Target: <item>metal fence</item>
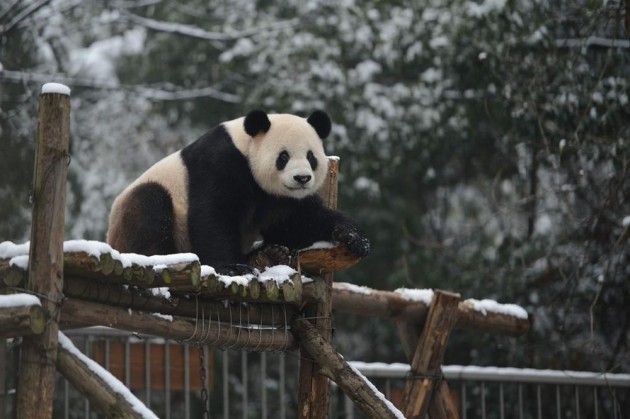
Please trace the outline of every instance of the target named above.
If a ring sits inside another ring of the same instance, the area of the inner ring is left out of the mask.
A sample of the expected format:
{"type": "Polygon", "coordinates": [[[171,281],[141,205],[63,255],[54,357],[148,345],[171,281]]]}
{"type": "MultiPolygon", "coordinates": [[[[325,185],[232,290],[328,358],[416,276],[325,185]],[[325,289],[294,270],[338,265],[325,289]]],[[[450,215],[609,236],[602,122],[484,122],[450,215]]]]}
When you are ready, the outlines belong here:
{"type": "MultiPolygon", "coordinates": [[[[161,339],[145,339],[108,328],[90,328],[67,331],[76,346],[115,375],[161,418],[199,418],[207,408],[210,418],[296,418],[298,354],[252,353],[240,351],[224,351],[161,339]]],[[[464,419],[474,418],[491,419],[515,418],[522,419],[570,418],[621,419],[630,418],[630,375],[504,368],[446,366],[443,373],[460,408],[460,416],[464,419]]],[[[394,403],[400,403],[409,369],[408,364],[352,363],[394,403]]],[[[54,410],[54,418],[99,418],[87,402],[62,376],[58,376],[54,410]]],[[[0,372],[5,371],[0,385],[0,417],[15,418],[16,369],[18,352],[11,342],[7,342],[4,357],[0,352],[0,372]]],[[[330,417],[351,419],[362,417],[345,395],[333,386],[331,390],[330,417]]]]}

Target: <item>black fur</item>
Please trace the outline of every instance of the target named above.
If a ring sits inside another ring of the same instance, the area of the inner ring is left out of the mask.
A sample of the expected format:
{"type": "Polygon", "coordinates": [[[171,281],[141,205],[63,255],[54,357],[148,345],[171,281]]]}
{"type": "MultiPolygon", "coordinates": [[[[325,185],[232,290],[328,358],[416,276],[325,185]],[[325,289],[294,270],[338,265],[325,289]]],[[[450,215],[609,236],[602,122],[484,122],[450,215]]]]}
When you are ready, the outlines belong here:
{"type": "Polygon", "coordinates": [[[261,133],[266,133],[269,129],[271,125],[267,115],[264,111],[258,110],[253,110],[246,115],[244,122],[244,128],[247,134],[253,137],[261,133]]]}
{"type": "Polygon", "coordinates": [[[320,138],[323,139],[327,138],[331,131],[332,124],[331,120],[329,116],[326,112],[320,110],[316,110],[308,117],[307,121],[315,130],[320,138]]]}
{"type": "Polygon", "coordinates": [[[128,236],[124,238],[122,246],[117,246],[119,251],[141,253],[149,255],[162,255],[176,253],[173,231],[174,224],[173,215],[173,207],[171,197],[162,185],[154,182],[148,182],[137,186],[126,202],[127,208],[126,215],[122,220],[122,232],[128,236]]]}
{"type": "Polygon", "coordinates": [[[327,241],[336,240],[348,245],[350,251],[357,256],[364,256],[369,253],[369,243],[358,225],[349,217],[339,212],[326,208],[318,196],[311,196],[303,199],[283,198],[273,196],[263,191],[253,178],[246,158],[239,152],[225,128],[220,125],[183,149],[181,154],[189,176],[189,200],[188,227],[192,251],[198,255],[202,264],[212,265],[220,273],[238,273],[247,256],[242,249],[242,229],[244,224],[261,233],[265,243],[285,246],[291,249],[305,248],[317,241],[327,241]]]}

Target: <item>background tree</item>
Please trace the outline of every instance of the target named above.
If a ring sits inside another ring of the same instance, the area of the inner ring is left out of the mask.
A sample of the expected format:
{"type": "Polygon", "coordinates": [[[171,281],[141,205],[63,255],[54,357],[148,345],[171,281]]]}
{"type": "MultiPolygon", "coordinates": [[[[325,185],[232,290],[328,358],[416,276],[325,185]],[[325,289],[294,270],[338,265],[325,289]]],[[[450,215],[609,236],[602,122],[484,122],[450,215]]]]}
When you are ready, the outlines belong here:
{"type": "MultiPolygon", "coordinates": [[[[520,303],[536,317],[535,330],[526,341],[456,334],[447,362],[625,371],[630,368],[630,296],[628,252],[630,213],[628,66],[630,47],[625,24],[627,11],[623,2],[429,0],[413,7],[402,1],[210,1],[163,2],[158,0],[91,2],[56,0],[16,2],[0,8],[2,30],[1,123],[3,176],[0,182],[2,239],[21,240],[28,234],[28,193],[32,163],[33,114],[38,85],[55,78],[73,87],[73,152],[68,231],[70,237],[104,239],[107,211],[115,195],[152,162],[192,140],[210,126],[255,108],[305,114],[318,107],[331,112],[335,125],[326,150],[342,157],[341,207],[361,220],[373,241],[373,255],[337,279],[388,289],[400,287],[437,287],[461,292],[464,296],[520,303]]],[[[355,323],[353,328],[339,326],[338,339],[342,352],[355,359],[403,360],[390,325],[375,328],[355,319],[336,319],[355,323]]]]}

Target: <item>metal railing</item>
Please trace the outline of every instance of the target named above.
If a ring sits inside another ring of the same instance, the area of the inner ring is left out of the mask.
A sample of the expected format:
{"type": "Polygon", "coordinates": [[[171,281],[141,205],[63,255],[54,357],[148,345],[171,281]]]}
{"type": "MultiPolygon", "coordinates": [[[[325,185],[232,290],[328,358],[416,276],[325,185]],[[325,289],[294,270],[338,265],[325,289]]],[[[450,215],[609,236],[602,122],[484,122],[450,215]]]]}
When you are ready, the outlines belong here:
{"type": "MultiPolygon", "coordinates": [[[[204,385],[207,391],[207,406],[211,418],[296,418],[298,354],[252,353],[240,351],[224,351],[161,339],[143,339],[114,329],[102,328],[88,328],[66,332],[78,348],[99,362],[126,385],[161,418],[202,418],[204,407],[202,392],[204,385]]],[[[444,366],[443,373],[459,406],[461,419],[502,419],[507,418],[530,419],[630,418],[630,374],[611,374],[507,368],[444,366]]],[[[405,381],[409,374],[409,364],[356,363],[354,366],[366,376],[394,403],[401,402],[405,381]]],[[[60,376],[58,376],[55,403],[55,418],[98,418],[97,414],[86,400],[60,376]]],[[[0,393],[0,417],[15,417],[15,400],[17,353],[9,342],[4,360],[5,378],[0,393]]],[[[352,419],[362,417],[343,393],[333,387],[331,392],[330,417],[352,419]]]]}

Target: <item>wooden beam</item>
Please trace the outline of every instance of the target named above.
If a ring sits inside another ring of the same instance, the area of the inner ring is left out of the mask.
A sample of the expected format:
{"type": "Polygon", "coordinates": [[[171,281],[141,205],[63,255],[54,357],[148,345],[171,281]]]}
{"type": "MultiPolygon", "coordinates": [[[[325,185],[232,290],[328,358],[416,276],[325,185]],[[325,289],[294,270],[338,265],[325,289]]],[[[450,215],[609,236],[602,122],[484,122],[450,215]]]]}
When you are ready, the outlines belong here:
{"type": "MultiPolygon", "coordinates": [[[[318,367],[311,359],[302,348],[301,351],[298,391],[298,419],[319,419],[328,417],[329,389],[328,378],[317,373],[318,367]]],[[[330,342],[332,338],[332,297],[333,273],[326,273],[318,280],[324,283],[323,289],[324,293],[321,302],[306,305],[304,311],[306,317],[313,319],[312,322],[325,342],[330,342]]],[[[333,209],[337,207],[337,193],[338,159],[334,158],[328,160],[328,176],[319,192],[326,206],[333,209]]]]}
{"type": "Polygon", "coordinates": [[[131,402],[114,390],[109,383],[104,380],[100,375],[95,373],[88,365],[67,348],[62,345],[59,345],[56,365],[59,372],[78,390],[89,400],[92,406],[104,416],[109,418],[134,419],[145,418],[142,414],[135,410],[131,402]]]}
{"type": "MultiPolygon", "coordinates": [[[[425,303],[404,298],[400,293],[388,291],[377,290],[363,287],[361,292],[357,292],[352,284],[334,283],[332,295],[334,311],[341,313],[347,313],[362,316],[392,319],[410,323],[419,330],[426,319],[429,307],[425,303]]],[[[521,336],[530,330],[531,322],[529,318],[516,317],[508,314],[489,311],[483,312],[474,309],[474,304],[469,300],[459,302],[456,320],[455,329],[462,330],[471,330],[510,336],[521,336]]],[[[311,284],[306,284],[304,299],[307,300],[316,298],[311,284]]]]}
{"type": "Polygon", "coordinates": [[[457,319],[457,311],[460,295],[436,290],[432,300],[426,322],[418,340],[411,364],[411,372],[412,376],[406,383],[403,402],[405,418],[423,418],[428,411],[436,385],[441,382],[441,367],[444,354],[450,333],[457,319]]]}
{"type": "Polygon", "coordinates": [[[41,302],[44,313],[48,320],[44,334],[24,337],[21,351],[17,401],[17,416],[23,418],[52,418],[57,352],[59,305],[62,297],[63,279],[63,236],[67,170],[69,159],[70,95],[60,93],[42,93],[39,99],[39,108],[33,190],[33,203],[29,263],[29,277],[27,289],[42,297],[41,302]]]}
{"type": "Polygon", "coordinates": [[[61,320],[73,322],[91,326],[96,325],[112,327],[136,333],[205,345],[228,348],[256,351],[291,351],[297,349],[297,344],[292,334],[287,330],[282,330],[274,328],[250,328],[240,327],[239,318],[233,318],[231,324],[227,318],[220,323],[215,321],[211,322],[207,319],[194,321],[176,317],[171,320],[148,313],[102,304],[67,298],[61,309],[61,320]]]}
{"type": "Polygon", "coordinates": [[[363,377],[350,367],[344,359],[307,319],[297,318],[291,324],[291,329],[298,337],[303,356],[306,354],[317,363],[317,372],[333,380],[367,417],[377,419],[397,418],[392,405],[376,394],[376,389],[369,384],[363,377]]]}
{"type": "MultiPolygon", "coordinates": [[[[27,306],[0,308],[0,341],[7,338],[31,335],[41,335],[44,331],[46,322],[43,310],[40,305],[27,306]]],[[[3,341],[1,344],[4,345],[3,341]]]]}

